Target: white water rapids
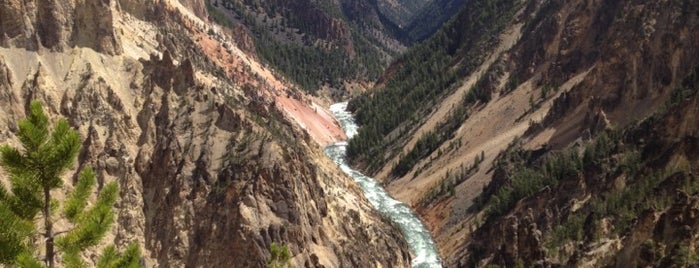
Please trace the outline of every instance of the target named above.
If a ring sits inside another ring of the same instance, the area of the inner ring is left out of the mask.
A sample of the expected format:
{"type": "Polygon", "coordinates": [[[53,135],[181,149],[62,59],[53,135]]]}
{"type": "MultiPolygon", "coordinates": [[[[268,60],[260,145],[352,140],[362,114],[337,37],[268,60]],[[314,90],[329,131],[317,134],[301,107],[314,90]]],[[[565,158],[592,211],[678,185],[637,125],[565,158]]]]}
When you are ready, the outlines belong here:
{"type": "MultiPolygon", "coordinates": [[[[431,236],[419,218],[417,217],[409,206],[392,198],[377,181],[351,168],[346,161],[346,152],[347,142],[339,142],[325,148],[325,153],[337,164],[341,167],[342,171],[348,174],[360,185],[371,204],[381,213],[399,226],[406,240],[410,246],[413,256],[412,263],[412,267],[442,267],[440,257],[434,242],[431,236]]],[[[352,114],[346,110],[348,102],[344,102],[331,105],[330,110],[341,124],[349,139],[357,134],[358,127],[355,122],[352,114]]]]}

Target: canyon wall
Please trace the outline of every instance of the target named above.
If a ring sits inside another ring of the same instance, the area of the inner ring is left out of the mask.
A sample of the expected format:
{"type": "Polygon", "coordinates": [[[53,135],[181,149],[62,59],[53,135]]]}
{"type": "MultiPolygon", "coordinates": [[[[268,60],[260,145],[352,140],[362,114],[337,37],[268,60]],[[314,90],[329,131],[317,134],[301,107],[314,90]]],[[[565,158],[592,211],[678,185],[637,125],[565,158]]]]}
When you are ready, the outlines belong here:
{"type": "MultiPolygon", "coordinates": [[[[271,72],[235,46],[236,36],[229,36],[208,22],[202,1],[63,1],[37,0],[33,1],[4,1],[0,7],[0,90],[1,114],[0,143],[19,144],[15,136],[17,121],[23,118],[30,100],[41,100],[52,121],[64,116],[81,134],[84,141],[75,170],[91,165],[97,173],[99,185],[116,180],[121,188],[116,210],[117,222],[103,243],[123,247],[132,241],[141,244],[146,266],[183,267],[208,267],[236,265],[247,267],[267,266],[272,242],[286,247],[292,255],[291,263],[298,267],[408,267],[411,256],[399,230],[371,208],[358,187],[323,155],[321,145],[342,138],[340,129],[311,98],[273,76],[271,72]],[[299,123],[326,121],[324,129],[335,129],[335,134],[319,134],[299,123]],[[294,107],[314,111],[298,119],[294,107]]],[[[71,188],[75,177],[70,173],[64,190],[71,188]]],[[[97,253],[85,256],[95,262],[97,253]]]]}

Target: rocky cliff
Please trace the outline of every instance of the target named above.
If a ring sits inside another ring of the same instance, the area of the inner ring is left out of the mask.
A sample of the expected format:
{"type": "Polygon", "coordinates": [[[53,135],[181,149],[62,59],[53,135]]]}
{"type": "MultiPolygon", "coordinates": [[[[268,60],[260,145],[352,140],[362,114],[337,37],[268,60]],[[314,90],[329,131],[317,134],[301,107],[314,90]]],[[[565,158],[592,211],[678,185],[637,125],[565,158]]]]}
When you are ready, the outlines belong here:
{"type": "Polygon", "coordinates": [[[121,191],[117,206],[117,222],[107,242],[121,247],[132,241],[141,244],[147,266],[180,267],[219,267],[234,264],[243,267],[263,267],[269,262],[271,243],[277,243],[289,249],[296,267],[404,267],[410,264],[410,256],[400,232],[373,210],[356,185],[323,155],[320,145],[342,138],[341,130],[313,100],[276,77],[235,45],[236,38],[209,24],[205,7],[199,1],[62,1],[41,0],[37,1],[4,1],[0,9],[0,90],[1,114],[0,143],[17,144],[14,136],[16,121],[23,118],[30,99],[40,100],[54,119],[65,116],[84,138],[78,166],[94,166],[100,185],[107,181],[118,181],[121,191]]]}
{"type": "Polygon", "coordinates": [[[116,1],[6,1],[1,12],[3,18],[0,30],[0,42],[5,46],[19,47],[35,51],[42,47],[60,51],[73,47],[87,47],[106,54],[113,55],[121,53],[121,45],[112,25],[116,1]]]}
{"type": "Polygon", "coordinates": [[[629,1],[601,2],[579,1],[502,1],[470,1],[437,35],[411,49],[385,72],[375,89],[350,103],[364,127],[349,147],[354,161],[384,182],[396,197],[413,205],[429,225],[449,266],[525,265],[622,266],[633,263],[640,265],[690,265],[697,251],[694,238],[686,235],[694,229],[692,199],[696,193],[695,129],[689,127],[696,118],[696,78],[699,7],[692,1],[641,2],[629,1]],[[672,216],[674,225],[666,222],[672,216]]]}

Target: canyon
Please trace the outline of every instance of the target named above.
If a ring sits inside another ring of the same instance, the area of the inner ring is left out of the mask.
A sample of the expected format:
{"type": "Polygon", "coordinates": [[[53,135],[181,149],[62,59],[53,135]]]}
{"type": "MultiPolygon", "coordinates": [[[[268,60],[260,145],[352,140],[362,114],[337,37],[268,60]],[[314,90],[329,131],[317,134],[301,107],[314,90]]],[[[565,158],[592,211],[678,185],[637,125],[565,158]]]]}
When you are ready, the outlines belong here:
{"type": "MultiPolygon", "coordinates": [[[[115,180],[121,189],[115,209],[117,222],[105,240],[85,257],[94,266],[101,248],[112,244],[122,249],[131,242],[140,245],[145,267],[268,267],[278,246],[290,253],[289,265],[296,267],[521,267],[570,267],[630,266],[685,267],[699,264],[699,219],[698,142],[699,4],[690,0],[666,1],[424,0],[304,0],[292,1],[226,0],[6,0],[0,6],[0,144],[18,145],[17,122],[26,116],[30,100],[40,100],[53,122],[65,117],[84,141],[75,170],[93,166],[100,186],[115,180]]],[[[72,189],[78,176],[70,173],[57,197],[72,189]]],[[[9,185],[7,175],[0,172],[0,184],[9,185]]]]}
{"type": "MultiPolygon", "coordinates": [[[[324,156],[322,146],[345,138],[341,128],[316,98],[299,91],[241,49],[222,28],[209,22],[204,4],[200,1],[7,1],[2,3],[0,21],[0,90],[2,106],[0,143],[18,145],[14,128],[25,115],[30,99],[42,102],[52,121],[65,117],[84,139],[76,169],[89,165],[95,169],[99,185],[116,180],[121,190],[115,210],[117,222],[106,239],[86,258],[94,262],[101,247],[112,243],[121,249],[133,241],[141,246],[145,266],[181,267],[186,266],[209,267],[236,265],[258,267],[268,265],[272,243],[284,246],[293,255],[289,263],[299,267],[375,266],[392,267],[410,265],[410,251],[399,230],[373,209],[358,187],[324,156]]],[[[72,183],[65,183],[65,190],[72,188],[72,183]]]]}

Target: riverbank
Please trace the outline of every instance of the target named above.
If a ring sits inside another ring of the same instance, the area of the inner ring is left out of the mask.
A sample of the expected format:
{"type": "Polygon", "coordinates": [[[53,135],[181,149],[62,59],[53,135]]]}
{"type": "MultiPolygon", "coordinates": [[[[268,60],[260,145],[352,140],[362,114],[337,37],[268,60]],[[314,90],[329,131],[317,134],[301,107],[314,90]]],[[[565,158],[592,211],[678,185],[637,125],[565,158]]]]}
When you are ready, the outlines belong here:
{"type": "MultiPolygon", "coordinates": [[[[326,147],[325,152],[342,170],[356,181],[361,187],[366,197],[377,210],[396,224],[401,230],[410,246],[413,255],[412,262],[412,267],[442,267],[441,260],[435,243],[431,235],[422,222],[409,206],[392,198],[388,193],[377,181],[370,177],[364,175],[360,172],[351,168],[346,161],[346,153],[347,141],[342,141],[326,147]]],[[[347,106],[347,102],[332,104],[330,110],[340,123],[348,138],[352,138],[357,132],[358,128],[351,113],[346,110],[347,106]]]]}

